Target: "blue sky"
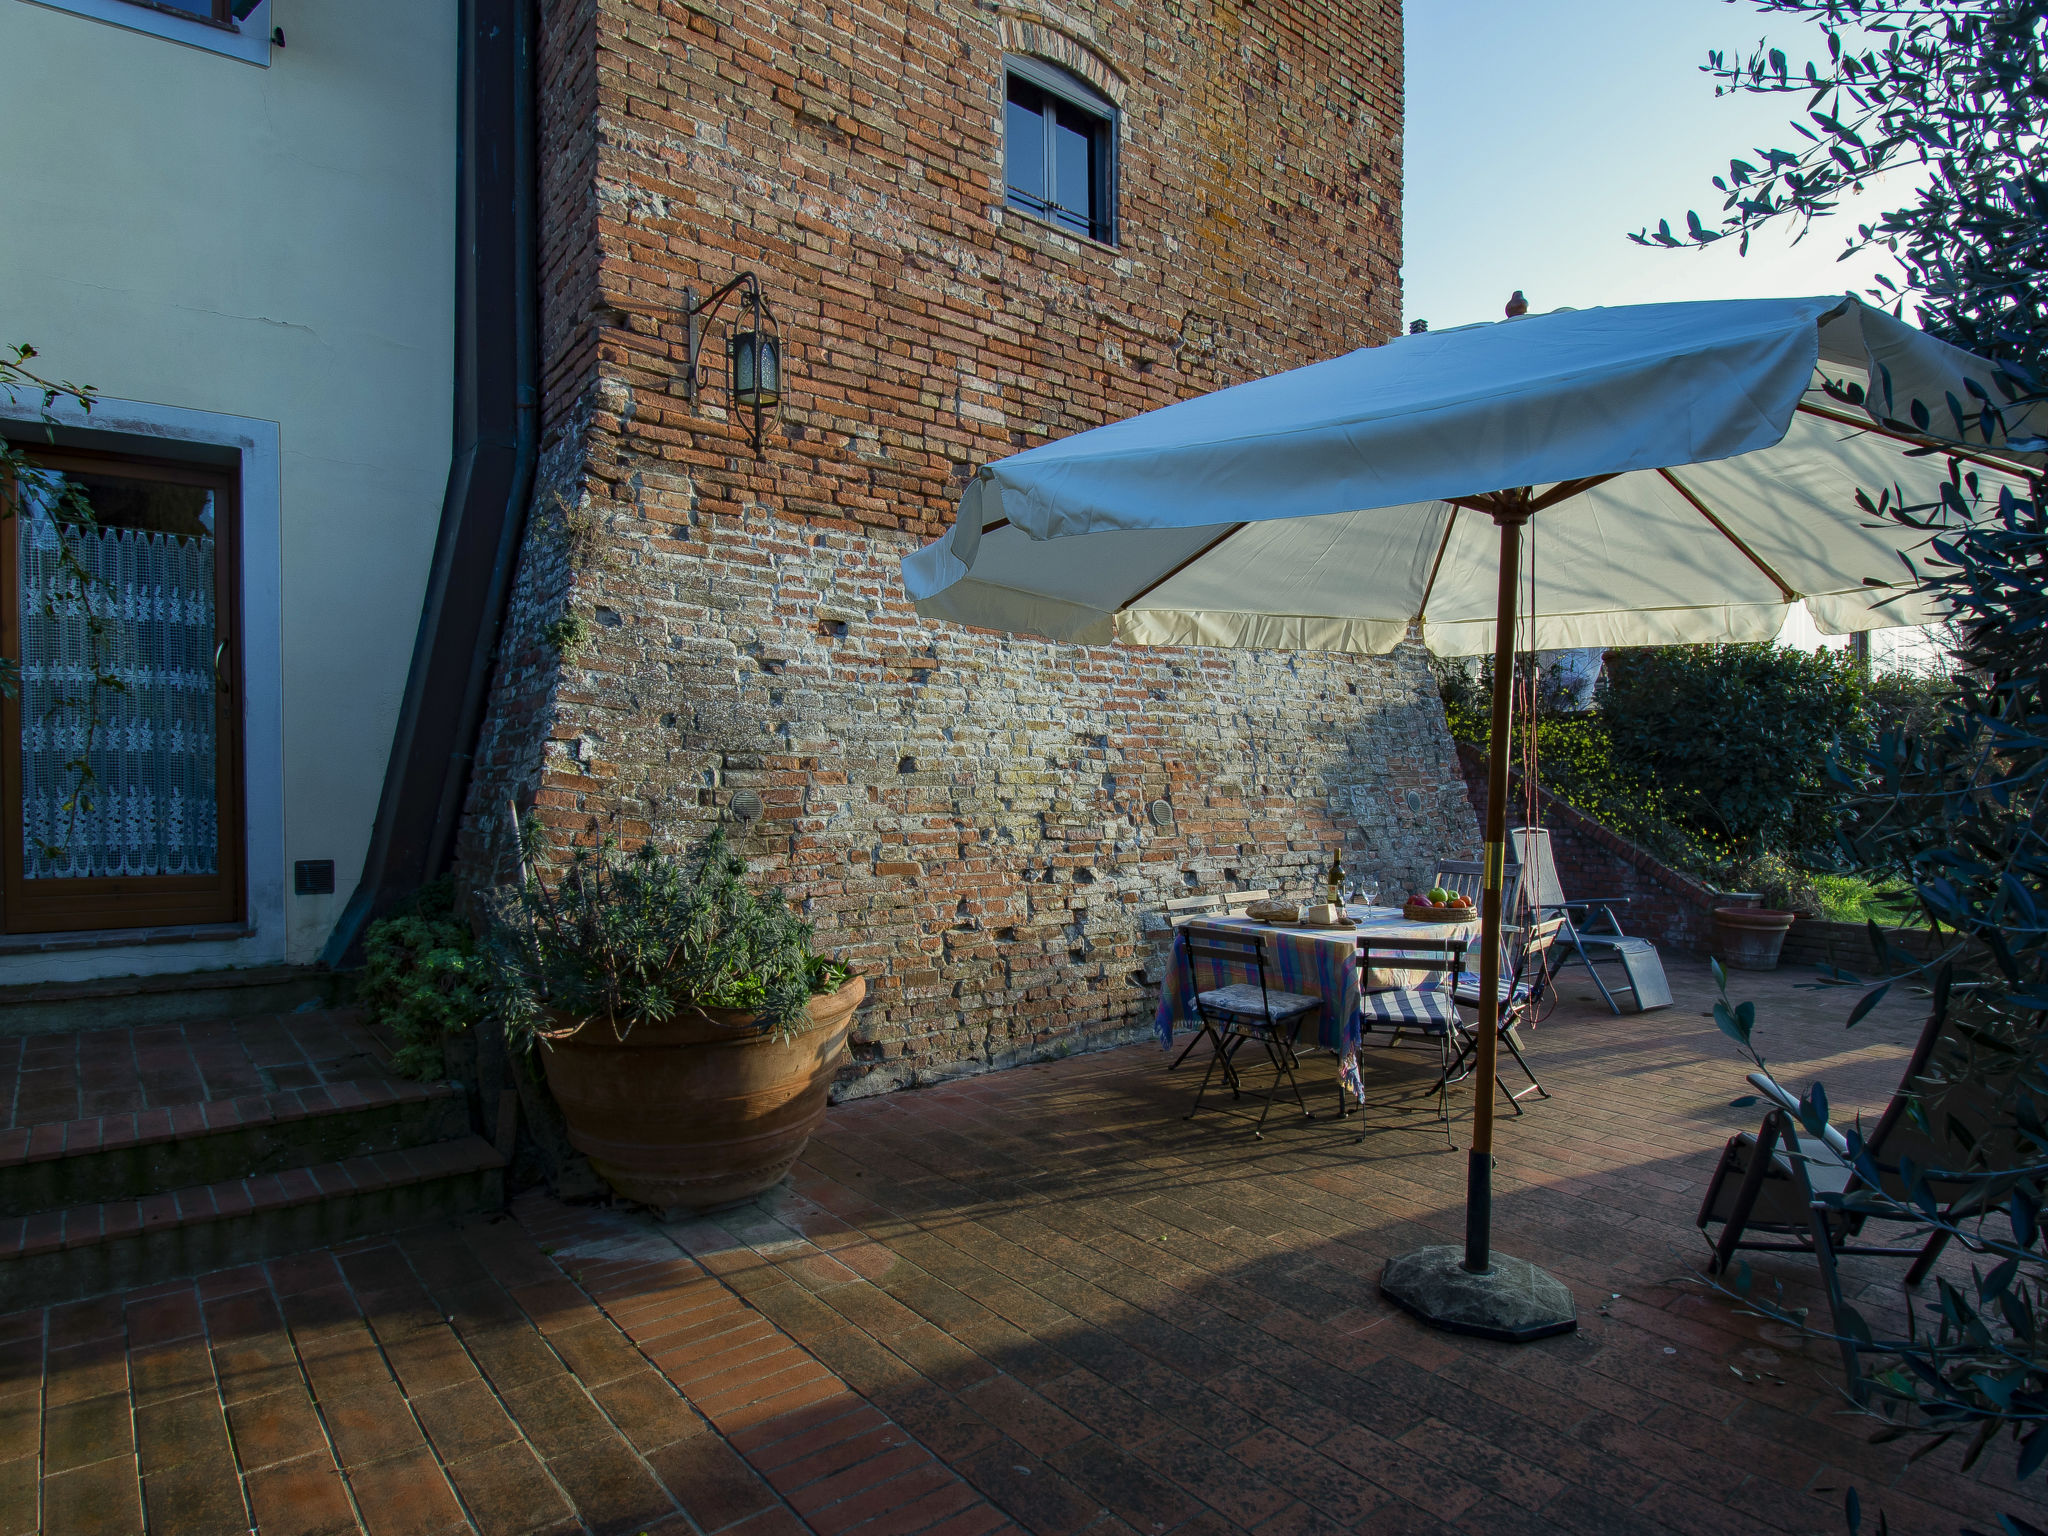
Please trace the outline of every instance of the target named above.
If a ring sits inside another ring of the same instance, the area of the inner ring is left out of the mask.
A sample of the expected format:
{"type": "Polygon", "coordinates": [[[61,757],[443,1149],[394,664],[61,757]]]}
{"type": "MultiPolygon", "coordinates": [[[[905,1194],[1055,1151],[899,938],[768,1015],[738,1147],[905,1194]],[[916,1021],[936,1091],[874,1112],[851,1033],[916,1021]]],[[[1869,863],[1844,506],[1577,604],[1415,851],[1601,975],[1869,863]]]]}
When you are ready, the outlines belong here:
{"type": "MultiPolygon", "coordinates": [[[[1756,146],[1791,146],[1788,119],[1805,106],[1803,96],[1718,98],[1698,66],[1711,48],[1746,52],[1765,34],[1798,62],[1818,53],[1819,32],[1726,0],[1408,0],[1404,310],[1438,328],[1500,318],[1508,294],[1521,288],[1535,310],[1707,298],[1783,296],[1865,290],[1890,260],[1881,253],[1837,261],[1854,222],[1903,199],[1901,186],[1881,184],[1794,244],[1787,232],[1758,237],[1745,257],[1728,241],[1703,252],[1647,249],[1628,242],[1627,232],[1697,209],[1706,220],[1720,209],[1711,177],[1756,146]]],[[[1919,630],[1875,634],[1872,650],[1880,665],[1925,664],[1919,630]]],[[[1845,643],[1819,635],[1800,608],[1781,639],[1804,649],[1845,643]]]]}
{"type": "MultiPolygon", "coordinates": [[[[1761,238],[1743,258],[1730,241],[1705,252],[1648,250],[1627,242],[1626,232],[1697,207],[1705,220],[1720,208],[1711,180],[1735,153],[1792,142],[1786,122],[1805,98],[1714,97],[1712,82],[1696,70],[1710,48],[1745,51],[1767,33],[1796,60],[1807,58],[1819,32],[1724,0],[1411,0],[1407,7],[1407,96],[1404,303],[1407,318],[1426,317],[1434,328],[1499,318],[1510,291],[1522,288],[1534,309],[1721,297],[1783,296],[1865,289],[1882,256],[1837,263],[1854,211],[1823,222],[1796,247],[1782,234],[1761,238]]],[[[1879,187],[1863,217],[1887,201],[1879,187]]]]}

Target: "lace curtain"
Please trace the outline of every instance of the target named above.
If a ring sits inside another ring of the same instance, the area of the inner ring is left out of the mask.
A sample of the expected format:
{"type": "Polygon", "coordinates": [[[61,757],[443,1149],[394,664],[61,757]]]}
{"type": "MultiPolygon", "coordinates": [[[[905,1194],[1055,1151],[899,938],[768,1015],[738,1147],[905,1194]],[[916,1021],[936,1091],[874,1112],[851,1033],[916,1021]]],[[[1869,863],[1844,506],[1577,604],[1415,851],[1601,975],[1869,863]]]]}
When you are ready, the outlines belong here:
{"type": "Polygon", "coordinates": [[[217,865],[213,540],[124,528],[60,531],[54,520],[31,509],[19,519],[22,653],[21,697],[24,875],[31,879],[214,873],[217,865]],[[120,688],[94,685],[101,672],[119,680],[120,688]]]}

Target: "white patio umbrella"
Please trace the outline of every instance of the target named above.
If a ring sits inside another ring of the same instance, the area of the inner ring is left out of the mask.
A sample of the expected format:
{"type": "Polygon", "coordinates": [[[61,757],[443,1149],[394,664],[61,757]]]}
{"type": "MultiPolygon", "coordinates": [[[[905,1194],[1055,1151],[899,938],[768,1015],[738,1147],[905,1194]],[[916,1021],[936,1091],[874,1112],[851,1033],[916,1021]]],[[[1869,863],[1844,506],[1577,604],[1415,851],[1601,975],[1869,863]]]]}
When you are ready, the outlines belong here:
{"type": "MultiPolygon", "coordinates": [[[[1413,633],[1437,653],[1497,655],[1485,854],[1477,1083],[1493,1082],[1505,827],[1509,690],[1523,527],[1531,527],[1538,563],[1530,625],[1537,648],[1769,640],[1798,600],[1830,634],[1924,622],[1941,616],[1900,562],[1927,536],[1858,511],[1855,490],[1900,484],[1910,499],[1936,500],[1948,459],[1908,457],[1937,417],[1967,416],[1976,473],[2019,477],[2038,464],[2048,407],[1986,420],[1983,402],[2004,400],[1995,366],[1847,297],[1568,310],[1404,338],[1055,441],[983,467],[964,493],[953,529],[903,562],[907,589],[926,616],[1071,642],[1387,652],[1413,633]]],[[[1397,1300],[1446,1327],[1522,1339],[1575,1326],[1568,1291],[1538,1269],[1490,1250],[1493,1095],[1476,1094],[1464,1251],[1430,1248],[1391,1262],[1381,1284],[1397,1300]]]]}

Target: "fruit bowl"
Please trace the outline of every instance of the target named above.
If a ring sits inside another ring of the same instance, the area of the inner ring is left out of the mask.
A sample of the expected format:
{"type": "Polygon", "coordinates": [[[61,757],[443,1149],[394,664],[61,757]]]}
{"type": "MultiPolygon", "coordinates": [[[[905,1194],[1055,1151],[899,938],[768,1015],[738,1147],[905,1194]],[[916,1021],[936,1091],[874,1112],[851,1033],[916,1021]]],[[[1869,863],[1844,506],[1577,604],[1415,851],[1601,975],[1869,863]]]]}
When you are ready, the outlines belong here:
{"type": "Polygon", "coordinates": [[[1476,921],[1478,916],[1477,908],[1469,905],[1439,905],[1411,900],[1404,904],[1403,916],[1412,921],[1440,923],[1462,923],[1476,921]]]}

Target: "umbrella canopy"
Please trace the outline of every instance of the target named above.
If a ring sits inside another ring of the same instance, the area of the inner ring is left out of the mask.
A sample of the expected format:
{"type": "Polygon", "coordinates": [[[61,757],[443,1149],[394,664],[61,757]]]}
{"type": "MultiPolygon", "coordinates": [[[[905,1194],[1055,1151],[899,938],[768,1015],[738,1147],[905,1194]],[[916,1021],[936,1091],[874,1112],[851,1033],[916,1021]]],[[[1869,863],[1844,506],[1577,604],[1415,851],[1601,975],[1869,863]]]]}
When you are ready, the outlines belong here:
{"type": "MultiPolygon", "coordinates": [[[[1440,655],[1492,652],[1499,540],[1485,509],[1457,505],[1497,490],[1611,476],[1534,517],[1534,644],[1540,648],[1770,640],[1802,598],[1824,633],[1924,623],[1941,616],[1927,596],[1867,583],[1911,584],[1899,557],[1922,539],[1857,511],[1855,490],[1900,484],[1912,499],[1935,500],[1947,461],[1901,456],[1909,401],[1974,403],[1968,381],[2000,401],[1994,366],[1849,297],[1569,310],[1399,339],[1063,439],[987,465],[967,488],[954,529],[904,562],[909,595],[927,616],[1075,642],[1387,652],[1419,625],[1421,640],[1440,655]]],[[[2024,467],[1994,431],[1984,461],[1989,475],[2024,467]]]]}

